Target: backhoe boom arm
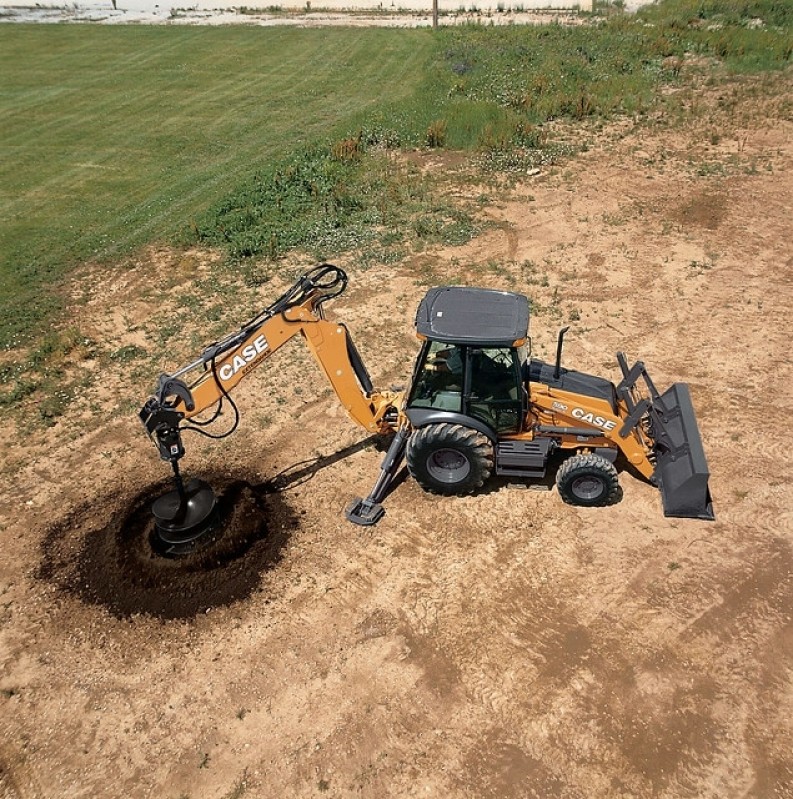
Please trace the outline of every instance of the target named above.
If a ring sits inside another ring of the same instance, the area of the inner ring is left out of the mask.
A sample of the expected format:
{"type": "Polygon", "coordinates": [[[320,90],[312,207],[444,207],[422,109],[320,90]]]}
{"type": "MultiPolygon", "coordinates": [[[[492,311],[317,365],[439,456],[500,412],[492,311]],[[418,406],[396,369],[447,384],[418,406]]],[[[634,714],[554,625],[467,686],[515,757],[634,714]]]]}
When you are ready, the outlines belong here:
{"type": "MultiPolygon", "coordinates": [[[[140,413],[142,423],[156,443],[164,460],[175,461],[185,453],[178,430],[187,422],[227,399],[237,411],[229,395],[242,380],[296,335],[302,335],[315,359],[351,418],[370,432],[385,432],[396,427],[398,394],[375,390],[345,325],[325,320],[321,304],[345,290],[348,278],[342,269],[323,263],[302,276],[279,300],[252,319],[238,331],[206,347],[199,358],[169,375],[161,375],[157,391],[145,404],[140,413]],[[198,376],[188,383],[185,378],[200,370],[198,376]]],[[[200,427],[208,423],[196,420],[194,424],[200,427]]]]}

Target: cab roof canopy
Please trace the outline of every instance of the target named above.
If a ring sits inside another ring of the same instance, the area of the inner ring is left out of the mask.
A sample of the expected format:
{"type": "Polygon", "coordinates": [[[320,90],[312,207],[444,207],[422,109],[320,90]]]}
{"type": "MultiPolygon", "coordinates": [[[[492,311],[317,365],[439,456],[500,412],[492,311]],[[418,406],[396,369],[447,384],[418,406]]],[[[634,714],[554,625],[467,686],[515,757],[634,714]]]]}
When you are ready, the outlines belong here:
{"type": "Polygon", "coordinates": [[[419,305],[416,318],[416,327],[418,334],[429,339],[451,344],[488,346],[495,347],[511,347],[517,342],[521,342],[528,336],[529,304],[527,297],[515,293],[468,287],[445,286],[430,289],[419,305]]]}

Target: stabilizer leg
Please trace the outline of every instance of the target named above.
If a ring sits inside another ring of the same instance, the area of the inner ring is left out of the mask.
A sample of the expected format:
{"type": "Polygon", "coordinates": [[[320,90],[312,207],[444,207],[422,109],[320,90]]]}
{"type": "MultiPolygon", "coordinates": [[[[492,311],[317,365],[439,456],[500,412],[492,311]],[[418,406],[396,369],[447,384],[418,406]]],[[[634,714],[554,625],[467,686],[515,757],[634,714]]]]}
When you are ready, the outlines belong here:
{"type": "Polygon", "coordinates": [[[376,524],[385,512],[381,502],[385,497],[404,458],[408,439],[410,434],[409,428],[403,427],[397,431],[381,465],[381,472],[370,494],[366,499],[356,498],[347,508],[345,514],[347,519],[353,523],[364,526],[370,526],[376,524]]]}

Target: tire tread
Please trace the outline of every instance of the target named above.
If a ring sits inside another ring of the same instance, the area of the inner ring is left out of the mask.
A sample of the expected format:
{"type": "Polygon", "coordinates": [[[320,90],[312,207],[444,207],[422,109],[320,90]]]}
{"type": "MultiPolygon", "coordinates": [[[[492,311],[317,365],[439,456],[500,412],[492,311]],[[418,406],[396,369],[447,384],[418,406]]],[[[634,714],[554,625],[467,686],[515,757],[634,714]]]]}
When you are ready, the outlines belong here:
{"type": "Polygon", "coordinates": [[[556,479],[557,489],[563,501],[567,504],[584,507],[602,507],[614,504],[621,498],[621,489],[616,469],[610,461],[599,455],[592,453],[574,455],[566,459],[558,469],[556,479]],[[583,502],[568,490],[568,485],[578,472],[587,473],[596,473],[606,482],[608,489],[604,496],[591,503],[583,502]]]}
{"type": "Polygon", "coordinates": [[[407,463],[409,472],[422,488],[432,493],[448,495],[453,494],[469,494],[482,486],[492,473],[494,464],[494,454],[492,442],[484,435],[477,431],[459,424],[443,422],[416,429],[412,434],[407,451],[407,463]],[[435,481],[426,471],[424,464],[428,455],[432,450],[441,448],[458,449],[464,450],[470,462],[471,472],[462,485],[442,485],[435,481]]]}

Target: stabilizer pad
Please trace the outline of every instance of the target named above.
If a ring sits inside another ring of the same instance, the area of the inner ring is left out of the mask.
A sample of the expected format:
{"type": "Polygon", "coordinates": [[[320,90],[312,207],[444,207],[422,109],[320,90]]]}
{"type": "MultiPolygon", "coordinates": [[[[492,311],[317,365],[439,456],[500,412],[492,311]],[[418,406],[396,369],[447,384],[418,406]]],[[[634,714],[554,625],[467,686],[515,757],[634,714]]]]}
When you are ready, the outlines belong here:
{"type": "Polygon", "coordinates": [[[377,523],[385,513],[383,506],[378,503],[374,503],[367,499],[356,498],[346,509],[345,514],[346,518],[351,522],[363,526],[371,526],[377,523]]]}

